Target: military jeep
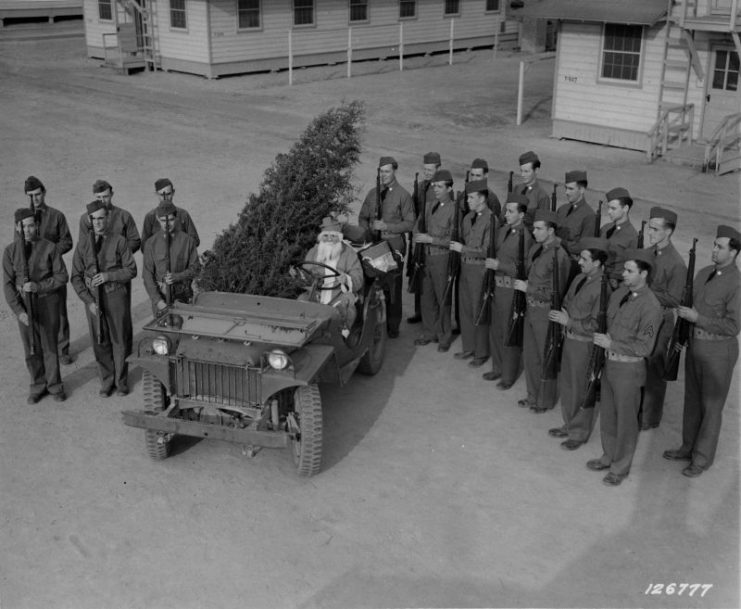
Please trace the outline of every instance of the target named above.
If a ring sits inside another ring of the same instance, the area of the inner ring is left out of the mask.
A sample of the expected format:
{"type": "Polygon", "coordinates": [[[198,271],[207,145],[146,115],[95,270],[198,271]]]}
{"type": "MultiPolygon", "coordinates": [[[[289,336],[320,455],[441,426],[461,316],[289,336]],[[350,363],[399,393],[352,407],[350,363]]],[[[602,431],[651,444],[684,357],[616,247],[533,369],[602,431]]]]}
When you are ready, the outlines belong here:
{"type": "MultiPolygon", "coordinates": [[[[322,456],[323,417],[319,382],[346,383],[356,370],[368,375],[377,374],[383,363],[387,338],[384,296],[381,284],[384,276],[363,259],[366,279],[357,307],[357,318],[352,328],[344,328],[338,310],[329,304],[282,298],[219,292],[201,292],[191,304],[176,303],[143,327],[145,333],[128,362],[143,367],[143,409],[123,411],[124,424],[145,429],[145,447],[150,457],[158,461],[169,456],[173,437],[180,435],[240,443],[251,457],[262,447],[280,448],[289,447],[299,476],[312,476],[320,471],[322,456]]],[[[305,270],[303,274],[316,290],[320,281],[305,270]]],[[[304,267],[320,263],[303,263],[304,267]]]]}

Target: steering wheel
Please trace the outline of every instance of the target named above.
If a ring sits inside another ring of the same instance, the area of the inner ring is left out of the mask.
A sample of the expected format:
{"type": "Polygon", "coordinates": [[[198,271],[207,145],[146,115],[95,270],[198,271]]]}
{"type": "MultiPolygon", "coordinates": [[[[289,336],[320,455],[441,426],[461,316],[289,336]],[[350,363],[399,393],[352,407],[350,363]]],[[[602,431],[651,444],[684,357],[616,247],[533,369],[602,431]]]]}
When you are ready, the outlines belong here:
{"type": "Polygon", "coordinates": [[[316,290],[333,290],[338,288],[340,284],[327,286],[323,284],[325,279],[332,279],[341,277],[342,273],[339,272],[334,268],[324,263],[312,261],[304,261],[298,265],[297,269],[306,283],[311,283],[310,293],[309,297],[312,298],[316,290]],[[322,276],[318,276],[311,270],[304,267],[321,267],[322,268],[331,272],[322,276]]]}

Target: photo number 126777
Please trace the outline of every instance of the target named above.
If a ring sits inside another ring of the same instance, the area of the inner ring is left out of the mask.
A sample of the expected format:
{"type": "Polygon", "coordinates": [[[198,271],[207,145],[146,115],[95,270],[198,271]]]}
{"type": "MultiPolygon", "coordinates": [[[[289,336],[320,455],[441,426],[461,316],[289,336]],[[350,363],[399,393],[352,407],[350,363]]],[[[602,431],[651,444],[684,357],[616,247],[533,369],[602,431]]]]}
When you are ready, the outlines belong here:
{"type": "Polygon", "coordinates": [[[680,596],[687,593],[687,596],[694,596],[696,592],[700,591],[698,596],[703,597],[713,586],[713,584],[704,584],[672,583],[668,584],[654,583],[650,583],[643,594],[648,595],[675,595],[680,596]]]}

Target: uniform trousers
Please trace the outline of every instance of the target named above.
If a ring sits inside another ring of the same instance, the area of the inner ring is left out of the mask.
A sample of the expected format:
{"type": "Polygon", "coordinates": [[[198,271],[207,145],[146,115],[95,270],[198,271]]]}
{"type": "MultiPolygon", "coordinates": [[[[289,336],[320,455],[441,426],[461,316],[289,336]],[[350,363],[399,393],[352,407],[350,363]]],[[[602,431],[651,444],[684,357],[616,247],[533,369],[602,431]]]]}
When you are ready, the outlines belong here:
{"type": "Polygon", "coordinates": [[[581,409],[581,405],[585,397],[587,385],[587,372],[593,347],[592,342],[576,340],[567,336],[564,342],[559,383],[562,413],[564,424],[563,428],[569,435],[569,439],[584,443],[589,439],[595,420],[596,408],[581,409]]]}
{"type": "Polygon", "coordinates": [[[623,477],[629,473],[639,434],[638,417],[641,395],[640,389],[646,382],[646,365],[644,361],[632,362],[620,362],[607,359],[605,363],[601,383],[600,428],[603,451],[602,462],[610,467],[610,472],[623,477]]]}
{"type": "Polygon", "coordinates": [[[478,314],[485,271],[484,265],[473,264],[462,261],[460,273],[460,326],[463,352],[473,352],[476,359],[484,359],[488,357],[488,325],[475,326],[474,322],[478,314]]]}
{"type": "Polygon", "coordinates": [[[30,388],[30,395],[38,395],[46,391],[52,394],[63,393],[63,388],[59,366],[58,346],[60,297],[59,290],[35,296],[35,321],[30,321],[30,327],[18,322],[20,333],[25,355],[25,362],[31,378],[30,388]],[[36,355],[31,355],[32,343],[36,345],[36,355]]]}
{"type": "Polygon", "coordinates": [[[525,375],[527,390],[527,400],[530,406],[542,409],[552,409],[558,401],[559,391],[557,379],[543,380],[542,375],[543,359],[545,351],[545,344],[548,331],[548,319],[549,307],[536,307],[528,304],[525,320],[523,335],[523,355],[525,375]]]}
{"type": "Polygon", "coordinates": [[[722,413],[728,394],[735,365],[738,359],[739,349],[736,337],[726,340],[703,340],[692,337],[687,350],[685,364],[685,391],[682,436],[683,440],[681,452],[691,455],[693,465],[708,469],[713,463],[717,447],[722,421],[722,413]]]}
{"type": "Polygon", "coordinates": [[[60,320],[59,333],[57,347],[59,355],[69,355],[70,339],[70,330],[67,307],[67,283],[58,290],[60,301],[60,320]]]}
{"type": "Polygon", "coordinates": [[[667,382],[662,379],[667,358],[667,349],[673,333],[674,321],[674,314],[672,309],[664,309],[661,326],[657,335],[655,346],[651,354],[647,359],[647,376],[639,417],[639,425],[654,427],[658,426],[662,418],[667,382]]]}
{"type": "Polygon", "coordinates": [[[489,329],[489,349],[492,361],[492,372],[501,375],[501,382],[508,384],[513,384],[519,376],[522,370],[522,347],[510,347],[505,345],[506,338],[511,317],[515,290],[509,287],[497,286],[492,307],[492,317],[489,329]]]}
{"type": "Polygon", "coordinates": [[[125,284],[118,283],[112,291],[101,290],[102,307],[101,324],[103,336],[103,342],[99,343],[96,331],[96,321],[89,308],[85,307],[93,349],[98,368],[102,390],[110,391],[114,386],[121,390],[128,391],[128,364],[125,359],[132,353],[133,337],[132,321],[129,300],[129,293],[125,284]]]}
{"type": "Polygon", "coordinates": [[[449,254],[426,256],[425,266],[420,297],[420,307],[422,319],[422,337],[429,340],[438,340],[442,346],[450,345],[452,341],[451,302],[444,303],[444,296],[447,284],[449,254]]]}

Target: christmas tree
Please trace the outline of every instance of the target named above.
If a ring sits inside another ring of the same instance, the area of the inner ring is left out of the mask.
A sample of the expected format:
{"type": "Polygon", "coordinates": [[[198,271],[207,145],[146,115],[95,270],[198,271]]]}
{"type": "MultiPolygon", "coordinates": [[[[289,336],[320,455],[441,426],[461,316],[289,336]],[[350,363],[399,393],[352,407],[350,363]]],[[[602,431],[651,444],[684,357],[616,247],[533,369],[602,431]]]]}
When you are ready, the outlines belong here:
{"type": "Polygon", "coordinates": [[[291,266],[301,262],[309,248],[314,244],[322,218],[347,211],[354,192],[351,182],[353,169],[360,160],[360,135],[364,121],[363,102],[353,101],[327,111],[316,117],[288,153],[277,155],[273,165],[266,170],[258,194],[251,193],[237,221],[216,238],[212,249],[204,253],[204,264],[198,283],[199,289],[293,298],[302,290],[288,272],[291,266]]]}

